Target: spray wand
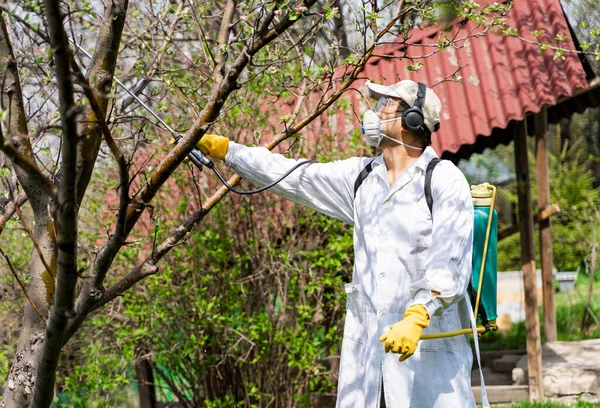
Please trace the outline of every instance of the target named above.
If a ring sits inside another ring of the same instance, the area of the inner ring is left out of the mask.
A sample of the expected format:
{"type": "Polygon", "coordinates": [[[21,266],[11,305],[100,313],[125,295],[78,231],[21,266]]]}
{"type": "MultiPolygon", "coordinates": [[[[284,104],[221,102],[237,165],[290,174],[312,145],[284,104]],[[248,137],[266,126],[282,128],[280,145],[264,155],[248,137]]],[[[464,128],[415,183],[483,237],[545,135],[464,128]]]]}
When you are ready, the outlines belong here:
{"type": "MultiPolygon", "coordinates": [[[[250,191],[245,191],[237,190],[226,181],[214,165],[212,161],[198,149],[194,148],[187,156],[192,163],[202,172],[202,166],[212,169],[222,183],[231,191],[237,194],[244,195],[249,195],[259,193],[268,189],[274,186],[280,182],[295,170],[304,165],[315,163],[315,160],[307,160],[300,162],[269,185],[250,191]]],[[[136,95],[132,92],[114,75],[115,82],[132,97],[149,113],[170,132],[174,140],[175,145],[182,137],[179,133],[172,128],[164,121],[146,104],[136,95]]],[[[91,59],[92,57],[89,53],[69,37],[69,39],[84,55],[91,59]]]]}
{"type": "MultiPolygon", "coordinates": [[[[126,92],[132,97],[149,113],[170,132],[176,144],[182,137],[179,133],[172,128],[164,121],[149,107],[136,95],[132,92],[115,76],[114,77],[115,82],[126,92]]],[[[214,168],[214,165],[210,159],[203,154],[200,150],[194,148],[187,156],[198,168],[201,172],[203,165],[209,168],[214,168]]],[[[91,59],[92,57],[87,51],[74,41],[70,39],[73,44],[86,56],[91,59]]]]}

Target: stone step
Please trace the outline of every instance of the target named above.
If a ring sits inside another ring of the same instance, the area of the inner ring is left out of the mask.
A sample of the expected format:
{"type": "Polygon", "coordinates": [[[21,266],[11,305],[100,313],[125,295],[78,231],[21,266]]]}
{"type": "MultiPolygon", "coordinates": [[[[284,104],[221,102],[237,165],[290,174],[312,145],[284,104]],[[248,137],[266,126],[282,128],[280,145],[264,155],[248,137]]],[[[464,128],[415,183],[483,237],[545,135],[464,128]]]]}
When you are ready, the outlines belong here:
{"type": "MultiPolygon", "coordinates": [[[[485,386],[489,402],[494,404],[501,403],[507,403],[528,400],[529,398],[529,386],[498,385],[485,386]]],[[[472,389],[476,402],[481,404],[481,387],[477,386],[473,386],[472,389]]]]}
{"type": "MultiPolygon", "coordinates": [[[[495,361],[503,358],[508,355],[516,355],[521,356],[526,354],[526,349],[516,349],[512,350],[505,350],[483,351],[480,354],[481,362],[483,367],[492,367],[495,361]]],[[[473,352],[473,360],[475,364],[477,360],[475,355],[473,352]]]]}
{"type": "Polygon", "coordinates": [[[501,373],[508,374],[509,378],[512,376],[512,371],[516,366],[518,362],[521,358],[523,354],[504,354],[501,358],[494,360],[492,366],[492,370],[497,373],[501,373]]]}
{"type": "MultiPolygon", "coordinates": [[[[486,385],[512,385],[512,371],[509,373],[498,373],[494,371],[488,367],[483,367],[483,371],[484,381],[486,385]]],[[[474,369],[471,374],[471,386],[480,386],[480,376],[479,369],[474,369]]]]}
{"type": "MultiPolygon", "coordinates": [[[[542,346],[542,356],[544,392],[546,397],[589,395],[600,401],[600,339],[571,342],[557,342],[547,343],[542,346]]],[[[516,384],[526,385],[528,381],[527,363],[527,355],[523,355],[513,370],[513,379],[516,384]]]]}

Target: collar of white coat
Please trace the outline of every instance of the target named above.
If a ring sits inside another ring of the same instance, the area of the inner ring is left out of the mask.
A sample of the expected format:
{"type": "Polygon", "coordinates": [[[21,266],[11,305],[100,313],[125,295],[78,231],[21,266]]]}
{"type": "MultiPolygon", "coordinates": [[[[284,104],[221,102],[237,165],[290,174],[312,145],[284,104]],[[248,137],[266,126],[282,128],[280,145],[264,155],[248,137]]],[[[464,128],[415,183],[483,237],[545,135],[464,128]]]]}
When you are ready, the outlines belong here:
{"type": "MultiPolygon", "coordinates": [[[[397,192],[413,180],[416,175],[419,174],[424,178],[427,166],[432,159],[438,157],[432,147],[427,147],[419,158],[397,179],[389,187],[384,201],[386,201],[397,192]]],[[[373,161],[373,173],[388,185],[388,178],[385,163],[382,154],[373,161]]]]}
{"type": "MultiPolygon", "coordinates": [[[[416,162],[411,165],[407,171],[413,172],[417,169],[421,170],[424,175],[427,167],[431,160],[438,157],[435,151],[431,146],[427,146],[420,157],[418,158],[416,162]]],[[[373,162],[373,166],[374,170],[382,165],[383,169],[385,169],[385,165],[384,161],[383,154],[382,154],[375,158],[373,162]]]]}

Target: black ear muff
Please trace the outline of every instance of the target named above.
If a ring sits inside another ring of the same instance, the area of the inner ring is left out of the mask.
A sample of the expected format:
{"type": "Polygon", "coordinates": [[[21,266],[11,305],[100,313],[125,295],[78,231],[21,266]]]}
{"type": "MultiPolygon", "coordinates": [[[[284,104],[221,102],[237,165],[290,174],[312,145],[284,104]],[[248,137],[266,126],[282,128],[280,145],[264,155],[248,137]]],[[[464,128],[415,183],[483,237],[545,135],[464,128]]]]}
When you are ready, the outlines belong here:
{"type": "Polygon", "coordinates": [[[431,133],[424,123],[424,116],[422,110],[426,92],[426,85],[419,82],[416,100],[412,107],[408,109],[403,113],[402,120],[402,124],[405,129],[424,137],[426,140],[431,141],[431,133]]]}
{"type": "Polygon", "coordinates": [[[403,117],[402,119],[404,128],[413,132],[420,132],[421,128],[424,123],[424,118],[421,109],[417,109],[413,107],[409,109],[403,113],[403,117]]]}

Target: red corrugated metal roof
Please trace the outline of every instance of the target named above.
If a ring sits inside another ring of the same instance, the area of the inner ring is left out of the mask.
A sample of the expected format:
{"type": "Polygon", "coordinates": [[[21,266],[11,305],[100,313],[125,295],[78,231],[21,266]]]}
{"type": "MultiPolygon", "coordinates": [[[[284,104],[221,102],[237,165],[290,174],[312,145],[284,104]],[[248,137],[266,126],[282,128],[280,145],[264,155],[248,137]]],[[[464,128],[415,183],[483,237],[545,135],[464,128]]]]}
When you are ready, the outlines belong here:
{"type": "MultiPolygon", "coordinates": [[[[511,120],[522,120],[528,112],[539,112],[543,105],[555,105],[561,97],[573,95],[577,89],[587,89],[586,75],[578,56],[572,53],[565,53],[565,60],[553,59],[554,51],[550,50],[542,54],[539,47],[517,38],[489,33],[483,37],[467,39],[457,44],[463,48],[457,50],[449,48],[423,60],[424,66],[418,73],[409,71],[410,58],[373,58],[365,69],[363,76],[384,84],[392,84],[401,79],[411,79],[433,85],[455,72],[460,65],[465,67],[459,72],[463,83],[443,82],[433,88],[443,103],[440,131],[433,138],[433,146],[438,153],[456,154],[464,145],[475,145],[478,136],[489,137],[495,128],[506,128],[511,120]]],[[[517,0],[506,18],[509,26],[517,28],[521,37],[533,40],[532,31],[545,30],[540,40],[554,44],[558,44],[554,39],[557,34],[567,35],[567,40],[560,43],[562,47],[573,50],[575,46],[564,13],[558,0],[517,0]]],[[[423,55],[431,52],[430,44],[436,44],[442,32],[430,30],[415,30],[409,42],[418,44],[409,46],[405,51],[397,45],[389,45],[378,50],[378,55],[411,56],[423,55]]],[[[476,27],[474,23],[468,23],[460,29],[457,39],[476,27]]],[[[364,81],[356,85],[361,86],[364,81]]]]}

